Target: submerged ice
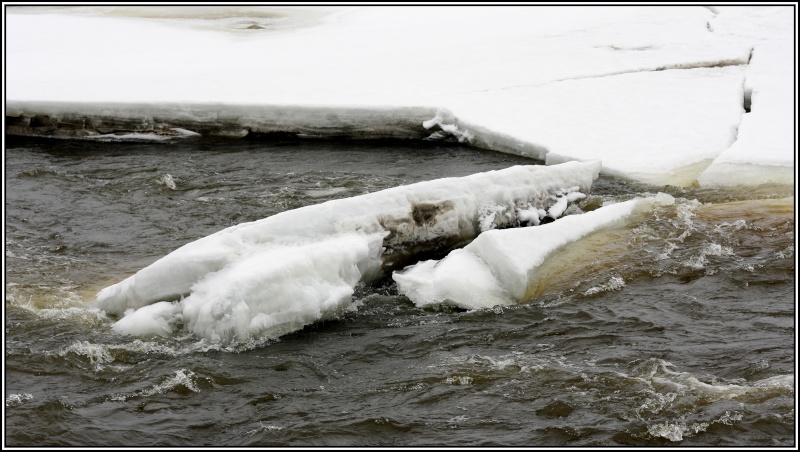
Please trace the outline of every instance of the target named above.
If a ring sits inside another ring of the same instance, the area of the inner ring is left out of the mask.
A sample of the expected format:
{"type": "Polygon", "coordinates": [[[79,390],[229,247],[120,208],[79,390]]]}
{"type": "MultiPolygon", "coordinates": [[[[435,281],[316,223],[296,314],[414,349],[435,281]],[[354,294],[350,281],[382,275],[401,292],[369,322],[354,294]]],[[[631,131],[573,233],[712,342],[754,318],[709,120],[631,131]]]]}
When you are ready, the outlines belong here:
{"type": "Polygon", "coordinates": [[[420,254],[443,253],[469,242],[482,232],[527,225],[561,216],[568,205],[588,194],[600,168],[599,162],[570,162],[553,166],[519,166],[457,178],[448,178],[408,185],[360,196],[331,201],[281,213],[258,221],[236,225],[183,246],[121,282],[101,290],[97,295],[96,306],[107,313],[124,316],[113,326],[116,331],[127,334],[170,334],[174,325],[181,321],[194,335],[215,342],[244,341],[255,338],[276,337],[337,314],[347,308],[355,287],[360,282],[369,282],[390,271],[414,262],[420,254]]]}

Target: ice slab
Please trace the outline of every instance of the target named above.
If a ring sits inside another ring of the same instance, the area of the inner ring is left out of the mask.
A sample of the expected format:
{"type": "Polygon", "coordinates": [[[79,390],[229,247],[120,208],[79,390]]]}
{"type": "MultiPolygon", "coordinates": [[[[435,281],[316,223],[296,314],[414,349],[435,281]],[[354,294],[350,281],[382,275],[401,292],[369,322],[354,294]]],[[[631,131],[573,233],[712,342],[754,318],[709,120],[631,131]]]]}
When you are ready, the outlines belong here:
{"type": "Polygon", "coordinates": [[[461,96],[450,101],[458,126],[476,135],[475,143],[481,140],[481,127],[505,136],[486,147],[498,147],[504,143],[509,152],[515,152],[515,143],[519,143],[519,153],[533,145],[535,150],[528,152],[550,164],[573,160],[602,159],[604,173],[658,185],[692,185],[700,171],[736,140],[739,123],[744,112],[743,97],[744,71],[741,66],[730,67],[640,72],[607,77],[563,81],[540,86],[498,90],[476,96],[461,96]]]}
{"type": "Polygon", "coordinates": [[[669,195],[661,194],[652,198],[640,198],[607,206],[583,214],[567,216],[555,222],[534,227],[489,231],[482,234],[464,248],[452,252],[440,261],[428,260],[395,272],[392,276],[400,292],[406,295],[418,306],[426,306],[436,304],[450,304],[466,309],[474,309],[513,304],[526,299],[531,292],[530,288],[537,286],[538,271],[545,261],[564,248],[595,232],[622,226],[635,212],[645,210],[657,203],[675,202],[669,195]]]}
{"type": "Polygon", "coordinates": [[[794,32],[795,23],[794,8],[736,7],[720,8],[720,12],[710,23],[715,33],[753,44],[753,54],[746,71],[745,93],[750,111],[743,116],[736,142],[724,152],[697,178],[701,186],[751,186],[767,183],[789,185],[794,183],[795,169],[796,105],[795,76],[796,52],[793,41],[786,38],[794,32]]]}
{"type": "Polygon", "coordinates": [[[348,234],[344,236],[304,245],[284,247],[255,255],[232,264],[206,277],[192,287],[192,293],[180,302],[182,318],[188,329],[197,336],[215,343],[277,337],[298,330],[311,323],[329,318],[345,310],[349,305],[355,286],[370,269],[367,264],[380,261],[382,234],[361,235],[348,234]]]}

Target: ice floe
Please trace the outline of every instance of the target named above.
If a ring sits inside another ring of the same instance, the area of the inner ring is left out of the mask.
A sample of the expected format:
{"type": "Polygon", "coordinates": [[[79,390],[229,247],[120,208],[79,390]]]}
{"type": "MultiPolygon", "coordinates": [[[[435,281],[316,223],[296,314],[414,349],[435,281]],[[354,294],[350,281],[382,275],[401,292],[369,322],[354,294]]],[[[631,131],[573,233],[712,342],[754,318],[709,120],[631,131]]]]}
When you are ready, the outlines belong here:
{"type": "Polygon", "coordinates": [[[196,335],[217,342],[279,336],[335,314],[346,308],[358,282],[373,280],[383,273],[415,261],[420,253],[442,253],[468,242],[483,231],[517,226],[529,220],[530,212],[542,212],[553,219],[563,214],[566,206],[588,194],[599,170],[599,162],[569,162],[553,166],[519,166],[458,178],[448,178],[397,187],[365,195],[331,201],[285,212],[257,221],[233,226],[183,246],[121,282],[101,290],[97,295],[96,306],[109,313],[124,316],[113,326],[117,331],[128,334],[170,334],[175,321],[181,320],[196,335]],[[520,218],[519,212],[527,212],[527,216],[520,218]]]}
{"type": "Polygon", "coordinates": [[[489,231],[482,234],[464,248],[453,251],[440,261],[430,260],[424,261],[393,274],[398,290],[407,296],[417,305],[450,304],[466,309],[474,309],[513,304],[526,299],[530,287],[536,285],[538,268],[550,257],[563,248],[595,232],[624,225],[628,218],[636,212],[648,209],[656,203],[673,203],[672,196],[661,194],[652,198],[640,198],[607,206],[584,214],[567,216],[555,222],[534,227],[489,231]]]}

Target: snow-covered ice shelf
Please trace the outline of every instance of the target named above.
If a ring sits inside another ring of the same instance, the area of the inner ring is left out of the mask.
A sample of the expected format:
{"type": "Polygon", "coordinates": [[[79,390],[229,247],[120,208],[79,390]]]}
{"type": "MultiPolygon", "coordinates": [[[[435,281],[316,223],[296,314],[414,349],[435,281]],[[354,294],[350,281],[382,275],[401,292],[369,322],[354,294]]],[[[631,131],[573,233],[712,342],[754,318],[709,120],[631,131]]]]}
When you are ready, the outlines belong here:
{"type": "Polygon", "coordinates": [[[6,9],[7,133],[109,139],[146,139],[155,136],[190,137],[177,128],[207,136],[242,136],[274,133],[307,136],[366,138],[458,139],[477,146],[534,157],[552,164],[570,160],[601,159],[602,172],[658,185],[756,185],[766,182],[791,183],[794,163],[793,6],[755,8],[686,6],[682,7],[406,7],[229,9],[227,14],[202,16],[190,9],[185,13],[164,9],[158,14],[134,14],[130,8],[10,8],[6,9]]]}

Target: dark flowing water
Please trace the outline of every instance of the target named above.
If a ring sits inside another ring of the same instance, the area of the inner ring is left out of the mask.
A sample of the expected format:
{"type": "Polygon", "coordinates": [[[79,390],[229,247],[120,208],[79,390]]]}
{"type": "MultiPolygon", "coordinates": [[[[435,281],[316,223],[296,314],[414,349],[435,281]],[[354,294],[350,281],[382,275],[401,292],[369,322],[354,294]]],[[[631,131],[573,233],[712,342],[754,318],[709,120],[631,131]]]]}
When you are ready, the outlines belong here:
{"type": "Polygon", "coordinates": [[[5,330],[5,444],[9,446],[730,446],[795,446],[795,239],[794,190],[769,186],[743,191],[653,187],[602,177],[582,209],[666,190],[678,200],[615,233],[599,234],[561,253],[550,265],[551,275],[535,298],[515,306],[474,311],[417,308],[387,280],[356,292],[357,310],[262,345],[224,348],[208,345],[187,333],[165,338],[120,336],[109,327],[115,321],[90,307],[97,290],[124,278],[184,244],[224,228],[302,206],[439,177],[459,176],[533,162],[522,158],[461,147],[420,143],[250,143],[140,144],[18,140],[8,145],[5,158],[6,283],[5,330]]]}

